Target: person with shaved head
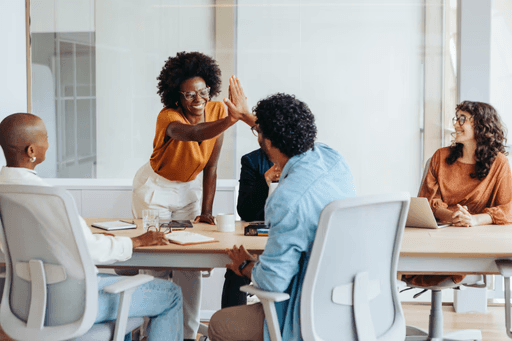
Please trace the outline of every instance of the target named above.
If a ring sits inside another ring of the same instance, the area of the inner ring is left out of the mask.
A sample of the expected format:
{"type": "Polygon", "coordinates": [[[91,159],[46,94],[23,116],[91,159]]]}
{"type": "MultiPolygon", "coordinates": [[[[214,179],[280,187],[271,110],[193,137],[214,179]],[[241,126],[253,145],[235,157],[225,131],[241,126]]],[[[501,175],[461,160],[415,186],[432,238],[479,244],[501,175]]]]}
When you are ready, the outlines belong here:
{"type": "MultiPolygon", "coordinates": [[[[7,165],[0,170],[0,185],[7,184],[45,186],[51,186],[36,174],[35,167],[44,161],[46,152],[49,147],[45,123],[38,116],[28,113],[15,113],[3,119],[0,123],[0,145],[4,153],[7,165]]],[[[130,317],[147,316],[151,317],[148,331],[150,340],[183,340],[182,296],[180,288],[171,282],[160,279],[156,279],[141,286],[134,292],[129,313],[130,317]]],[[[130,259],[134,248],[141,246],[158,245],[166,244],[167,241],[162,232],[150,231],[136,237],[115,237],[111,235],[99,234],[93,234],[84,220],[80,216],[80,221],[92,260],[97,264],[106,264],[130,259]]],[[[103,291],[104,287],[123,279],[122,276],[103,274],[98,274],[98,314],[95,322],[115,320],[117,316],[117,309],[116,296],[103,291]]]]}
{"type": "Polygon", "coordinates": [[[18,113],[7,117],[0,123],[0,145],[4,152],[8,167],[24,168],[32,170],[39,164],[45,160],[45,155],[49,145],[47,137],[46,127],[43,121],[38,117],[32,114],[26,113],[18,113]]]}

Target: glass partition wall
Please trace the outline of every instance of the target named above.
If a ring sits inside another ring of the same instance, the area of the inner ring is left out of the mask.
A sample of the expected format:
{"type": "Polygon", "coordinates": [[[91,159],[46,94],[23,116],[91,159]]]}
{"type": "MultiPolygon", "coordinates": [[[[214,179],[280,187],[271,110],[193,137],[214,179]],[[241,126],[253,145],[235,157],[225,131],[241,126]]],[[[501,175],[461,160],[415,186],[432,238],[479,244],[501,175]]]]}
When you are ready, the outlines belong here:
{"type": "MultiPolygon", "coordinates": [[[[138,168],[148,160],[152,150],[156,118],[162,106],[156,91],[157,77],[166,59],[180,51],[199,51],[216,58],[222,70],[223,92],[215,101],[227,97],[228,78],[234,73],[242,80],[251,108],[261,99],[277,92],[290,93],[307,103],[315,115],[318,128],[318,141],[327,143],[346,157],[355,177],[358,194],[400,191],[416,192],[423,163],[435,149],[446,143],[446,123],[452,116],[456,81],[456,26],[457,1],[395,0],[330,1],[325,3],[303,0],[261,1],[237,0],[166,0],[154,1],[116,0],[76,0],[72,1],[30,0],[31,25],[32,99],[33,112],[44,119],[48,126],[50,145],[48,161],[38,166],[40,174],[46,177],[101,178],[132,178],[138,168]]],[[[258,148],[257,141],[243,122],[226,131],[218,173],[220,179],[238,178],[241,155],[258,148]]]]}

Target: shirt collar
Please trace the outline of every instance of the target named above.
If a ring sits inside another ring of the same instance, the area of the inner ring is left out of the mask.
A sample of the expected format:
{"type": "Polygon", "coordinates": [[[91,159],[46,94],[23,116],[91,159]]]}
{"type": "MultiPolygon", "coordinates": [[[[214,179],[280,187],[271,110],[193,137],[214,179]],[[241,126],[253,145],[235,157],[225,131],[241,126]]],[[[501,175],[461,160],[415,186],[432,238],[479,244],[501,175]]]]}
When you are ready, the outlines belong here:
{"type": "Polygon", "coordinates": [[[27,169],[29,168],[19,167],[11,167],[3,166],[2,169],[4,169],[7,171],[13,171],[21,173],[25,172],[30,173],[36,175],[37,175],[37,172],[35,170],[27,169]]]}
{"type": "Polygon", "coordinates": [[[294,165],[300,161],[305,155],[307,153],[311,150],[311,149],[301,154],[293,156],[293,157],[288,160],[281,174],[280,181],[286,178],[291,171],[294,165]]]}

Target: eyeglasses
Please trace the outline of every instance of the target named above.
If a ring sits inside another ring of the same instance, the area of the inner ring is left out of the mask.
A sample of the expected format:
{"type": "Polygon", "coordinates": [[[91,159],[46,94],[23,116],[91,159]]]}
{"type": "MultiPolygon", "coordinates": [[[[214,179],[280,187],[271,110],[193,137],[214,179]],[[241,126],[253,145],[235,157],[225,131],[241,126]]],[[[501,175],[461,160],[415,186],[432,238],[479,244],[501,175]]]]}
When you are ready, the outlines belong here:
{"type": "Polygon", "coordinates": [[[260,132],[261,132],[259,128],[259,126],[260,125],[256,124],[251,127],[251,132],[257,137],[258,137],[260,132]]]}
{"type": "Polygon", "coordinates": [[[179,91],[180,94],[182,94],[185,100],[190,101],[196,98],[197,94],[198,95],[203,98],[208,99],[209,97],[210,91],[210,87],[206,87],[197,91],[193,91],[187,92],[179,91]]]}
{"type": "Polygon", "coordinates": [[[461,127],[466,121],[467,117],[464,115],[459,115],[461,116],[457,117],[456,116],[452,118],[452,122],[454,126],[458,121],[458,123],[461,127]]]}
{"type": "Polygon", "coordinates": [[[148,231],[152,231],[161,232],[165,234],[172,232],[172,228],[171,228],[169,223],[162,223],[161,225],[160,223],[158,229],[154,227],[150,227],[148,230],[148,231]]]}

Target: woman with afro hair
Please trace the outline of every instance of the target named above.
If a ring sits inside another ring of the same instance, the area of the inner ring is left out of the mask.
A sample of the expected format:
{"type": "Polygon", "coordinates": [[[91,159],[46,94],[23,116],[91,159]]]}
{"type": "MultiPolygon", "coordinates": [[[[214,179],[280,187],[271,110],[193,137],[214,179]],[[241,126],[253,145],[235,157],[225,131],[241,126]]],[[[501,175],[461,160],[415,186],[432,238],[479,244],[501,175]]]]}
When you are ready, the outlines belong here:
{"type": "MultiPolygon", "coordinates": [[[[211,224],[215,224],[212,214],[212,206],[216,189],[217,165],[223,140],[223,132],[240,120],[240,114],[226,114],[224,103],[210,100],[221,92],[221,72],[215,60],[199,52],[181,52],[167,60],[158,78],[158,93],[164,106],[157,118],[153,149],[150,160],[138,170],[133,181],[132,210],[134,218],[141,218],[143,209],[154,209],[159,211],[160,219],[192,220],[211,224]]],[[[180,271],[172,271],[173,281],[181,287],[183,295],[184,338],[195,340],[199,325],[199,319],[201,292],[201,273],[197,271],[180,271]]],[[[169,277],[169,270],[150,272],[159,277],[169,277]]]]}
{"type": "MultiPolygon", "coordinates": [[[[435,216],[440,221],[450,223],[454,226],[465,227],[493,224],[512,224],[512,183],[511,172],[505,149],[506,141],[505,129],[495,109],[489,104],[478,102],[465,101],[456,106],[456,115],[453,120],[455,130],[453,144],[449,147],[442,148],[436,151],[431,159],[428,170],[418,196],[428,199],[435,216]]],[[[456,283],[461,282],[464,276],[416,275],[407,275],[402,279],[412,284],[423,286],[437,285],[447,279],[451,279],[456,283]]]]}

